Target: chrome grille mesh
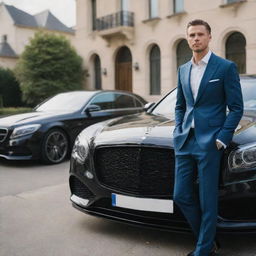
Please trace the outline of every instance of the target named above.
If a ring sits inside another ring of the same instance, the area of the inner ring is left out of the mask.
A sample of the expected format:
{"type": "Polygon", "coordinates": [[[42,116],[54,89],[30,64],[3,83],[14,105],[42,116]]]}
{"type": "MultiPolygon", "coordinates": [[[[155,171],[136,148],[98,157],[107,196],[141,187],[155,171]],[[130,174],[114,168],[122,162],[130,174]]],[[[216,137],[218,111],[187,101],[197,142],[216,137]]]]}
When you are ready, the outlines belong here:
{"type": "Polygon", "coordinates": [[[0,127],[0,142],[3,142],[6,138],[8,133],[8,129],[6,128],[4,128],[0,127]]]}
{"type": "Polygon", "coordinates": [[[95,164],[97,176],[101,184],[105,185],[119,191],[128,192],[139,195],[148,196],[155,196],[159,195],[164,196],[170,196],[172,195],[174,179],[174,155],[173,150],[161,148],[139,147],[104,147],[96,149],[96,153],[95,164]]]}

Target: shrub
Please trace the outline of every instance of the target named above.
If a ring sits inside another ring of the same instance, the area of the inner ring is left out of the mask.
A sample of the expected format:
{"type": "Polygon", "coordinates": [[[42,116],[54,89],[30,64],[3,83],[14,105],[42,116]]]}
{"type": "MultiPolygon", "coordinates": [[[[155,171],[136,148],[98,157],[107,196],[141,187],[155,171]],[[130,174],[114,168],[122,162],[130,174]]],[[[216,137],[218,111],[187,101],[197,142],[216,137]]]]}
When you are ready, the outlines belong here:
{"type": "Polygon", "coordinates": [[[0,68],[0,107],[17,107],[22,105],[22,96],[19,84],[15,77],[13,72],[9,69],[0,68]]]}
{"type": "Polygon", "coordinates": [[[23,96],[23,98],[28,104],[36,105],[45,99],[51,96],[61,92],[81,89],[84,75],[84,72],[82,68],[82,58],[77,54],[75,50],[70,44],[68,40],[61,36],[40,32],[35,34],[35,36],[26,47],[19,60],[15,70],[16,76],[20,83],[23,96]]]}
{"type": "Polygon", "coordinates": [[[0,108],[0,117],[4,116],[5,115],[18,114],[22,113],[29,112],[33,109],[30,108],[22,107],[18,108],[0,108]]]}

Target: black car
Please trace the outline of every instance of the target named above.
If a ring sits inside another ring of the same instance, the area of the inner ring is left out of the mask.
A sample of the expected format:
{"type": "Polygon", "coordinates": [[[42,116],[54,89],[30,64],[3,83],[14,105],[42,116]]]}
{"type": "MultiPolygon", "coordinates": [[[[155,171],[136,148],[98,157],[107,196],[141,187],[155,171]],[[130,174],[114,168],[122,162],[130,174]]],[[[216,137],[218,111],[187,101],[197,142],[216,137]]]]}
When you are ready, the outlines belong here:
{"type": "MultiPolygon", "coordinates": [[[[70,175],[69,179],[72,205],[82,212],[114,220],[151,227],[177,231],[186,231],[190,230],[185,218],[173,201],[174,170],[175,162],[173,146],[174,112],[176,97],[176,88],[146,112],[118,118],[96,124],[85,129],[78,135],[73,148],[70,166],[70,175]]],[[[219,183],[219,199],[218,232],[256,232],[256,76],[241,77],[245,109],[243,118],[237,128],[232,142],[224,153],[221,166],[221,175],[219,183]]],[[[195,186],[199,185],[195,181],[195,186]]]]}
{"type": "Polygon", "coordinates": [[[121,91],[74,91],[72,92],[60,93],[42,103],[29,113],[19,114],[0,118],[0,157],[12,160],[40,159],[45,163],[49,163],[54,164],[59,163],[64,160],[72,148],[76,136],[86,127],[95,123],[111,118],[134,113],[142,112],[146,101],[141,97],[135,94],[121,91]]]}

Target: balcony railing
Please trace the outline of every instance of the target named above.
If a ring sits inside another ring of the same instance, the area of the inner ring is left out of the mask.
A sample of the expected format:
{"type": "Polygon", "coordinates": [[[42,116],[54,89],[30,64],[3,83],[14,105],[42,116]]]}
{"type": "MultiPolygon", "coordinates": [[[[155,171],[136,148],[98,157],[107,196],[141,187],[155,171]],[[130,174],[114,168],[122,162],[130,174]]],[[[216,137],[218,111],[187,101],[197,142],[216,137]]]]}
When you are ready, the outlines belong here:
{"type": "Polygon", "coordinates": [[[99,18],[96,21],[96,29],[100,31],[103,30],[109,29],[121,26],[125,26],[132,27],[134,26],[134,13],[126,11],[121,11],[116,13],[99,18]]]}

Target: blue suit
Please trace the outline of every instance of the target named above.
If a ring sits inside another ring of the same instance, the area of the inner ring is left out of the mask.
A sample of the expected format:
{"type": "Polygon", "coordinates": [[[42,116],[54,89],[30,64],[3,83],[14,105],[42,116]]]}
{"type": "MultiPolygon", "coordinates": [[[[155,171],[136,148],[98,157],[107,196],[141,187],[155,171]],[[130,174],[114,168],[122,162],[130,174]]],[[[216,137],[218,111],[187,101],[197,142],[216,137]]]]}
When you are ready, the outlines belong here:
{"type": "Polygon", "coordinates": [[[177,99],[176,103],[175,114],[176,125],[174,131],[174,144],[176,159],[175,181],[174,194],[174,200],[182,211],[190,225],[197,239],[197,244],[194,256],[208,256],[213,244],[215,234],[218,209],[218,186],[220,162],[222,154],[222,150],[217,150],[216,143],[217,138],[227,146],[232,139],[233,134],[243,114],[243,103],[240,82],[236,67],[234,63],[219,57],[212,53],[201,81],[196,99],[193,98],[190,82],[190,76],[192,64],[190,61],[180,67],[178,73],[177,99]],[[191,125],[194,118],[194,128],[192,133],[191,125]],[[225,112],[228,106],[229,113],[225,112]],[[197,192],[197,181],[199,189],[197,192]]]}

